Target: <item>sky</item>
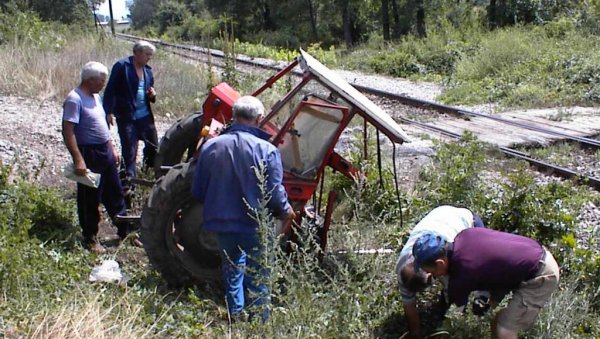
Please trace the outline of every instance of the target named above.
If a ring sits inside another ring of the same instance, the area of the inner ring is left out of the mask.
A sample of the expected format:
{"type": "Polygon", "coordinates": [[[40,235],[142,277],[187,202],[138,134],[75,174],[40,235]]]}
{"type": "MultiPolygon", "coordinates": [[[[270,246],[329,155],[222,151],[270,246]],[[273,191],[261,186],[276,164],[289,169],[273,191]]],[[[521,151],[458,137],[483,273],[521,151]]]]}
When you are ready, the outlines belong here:
{"type": "MultiPolygon", "coordinates": [[[[114,17],[116,20],[127,17],[129,13],[129,11],[127,7],[126,6],[126,0],[112,0],[113,12],[114,17]]],[[[96,13],[108,16],[110,13],[109,14],[109,9],[108,0],[106,0],[99,8],[98,12],[96,13]]]]}

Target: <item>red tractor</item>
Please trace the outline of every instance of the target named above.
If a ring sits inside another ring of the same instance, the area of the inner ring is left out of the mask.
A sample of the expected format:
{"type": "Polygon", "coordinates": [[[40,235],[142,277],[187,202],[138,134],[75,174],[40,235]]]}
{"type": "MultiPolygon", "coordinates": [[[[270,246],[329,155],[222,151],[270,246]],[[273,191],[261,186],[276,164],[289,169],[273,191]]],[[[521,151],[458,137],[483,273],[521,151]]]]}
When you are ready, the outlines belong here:
{"type": "MultiPolygon", "coordinates": [[[[402,143],[409,140],[399,125],[381,109],[350,85],[307,53],[301,50],[299,58],[270,78],[251,95],[259,97],[274,86],[281,86],[285,75],[300,74],[299,79],[283,97],[272,106],[270,111],[259,126],[274,136],[270,140],[281,151],[284,173],[283,182],[294,210],[302,212],[313,195],[322,195],[319,189],[327,166],[349,177],[355,176],[359,170],[334,150],[342,132],[356,115],[362,117],[360,124],[366,129],[368,122],[395,143],[402,143]],[[298,65],[302,71],[294,71],[298,65]]],[[[190,193],[195,161],[179,163],[190,149],[192,154],[201,139],[201,131],[216,121],[224,125],[231,120],[233,103],[241,95],[225,83],[220,83],[212,89],[203,106],[203,112],[194,114],[181,120],[167,131],[159,146],[157,173],[169,165],[177,164],[156,182],[143,210],[141,220],[141,232],[145,249],[152,264],[171,285],[178,286],[192,282],[217,280],[221,278],[220,269],[220,259],[214,235],[202,229],[202,205],[193,199],[190,193]]],[[[318,230],[321,248],[325,249],[335,196],[335,192],[330,192],[324,214],[324,221],[318,230]]],[[[288,234],[293,230],[288,224],[283,230],[288,234]]],[[[302,214],[297,217],[296,224],[301,225],[302,214]]]]}

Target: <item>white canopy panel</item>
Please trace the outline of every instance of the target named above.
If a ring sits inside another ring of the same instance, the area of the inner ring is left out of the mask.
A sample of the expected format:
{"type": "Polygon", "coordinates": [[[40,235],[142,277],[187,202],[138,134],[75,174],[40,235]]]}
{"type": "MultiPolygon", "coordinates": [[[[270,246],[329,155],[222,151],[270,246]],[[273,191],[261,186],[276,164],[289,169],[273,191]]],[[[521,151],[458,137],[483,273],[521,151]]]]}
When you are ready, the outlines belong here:
{"type": "Polygon", "coordinates": [[[336,91],[342,98],[356,106],[366,114],[366,119],[377,125],[383,133],[387,136],[394,142],[402,143],[403,142],[410,142],[410,139],[399,125],[384,111],[343,79],[318,61],[302,49],[300,49],[302,58],[300,64],[304,71],[308,71],[330,88],[336,91]]]}

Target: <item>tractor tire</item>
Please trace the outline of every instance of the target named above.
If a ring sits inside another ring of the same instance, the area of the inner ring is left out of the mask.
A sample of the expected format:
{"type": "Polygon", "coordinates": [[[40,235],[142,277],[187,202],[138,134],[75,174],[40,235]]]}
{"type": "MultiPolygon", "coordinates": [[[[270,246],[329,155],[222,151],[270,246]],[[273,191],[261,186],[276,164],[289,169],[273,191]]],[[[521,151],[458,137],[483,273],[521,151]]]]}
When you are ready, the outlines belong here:
{"type": "Polygon", "coordinates": [[[162,176],[168,171],[161,169],[161,166],[173,166],[180,163],[189,161],[196,149],[199,140],[202,124],[203,112],[196,112],[180,119],[167,130],[161,139],[158,148],[154,163],[155,179],[162,176]]]}
{"type": "Polygon", "coordinates": [[[221,261],[216,240],[214,233],[204,231],[202,227],[202,204],[195,200],[190,194],[196,161],[175,165],[168,173],[157,181],[153,188],[142,212],[141,223],[141,234],[143,245],[152,266],[160,273],[170,286],[179,287],[201,282],[218,282],[221,278],[221,261]]]}

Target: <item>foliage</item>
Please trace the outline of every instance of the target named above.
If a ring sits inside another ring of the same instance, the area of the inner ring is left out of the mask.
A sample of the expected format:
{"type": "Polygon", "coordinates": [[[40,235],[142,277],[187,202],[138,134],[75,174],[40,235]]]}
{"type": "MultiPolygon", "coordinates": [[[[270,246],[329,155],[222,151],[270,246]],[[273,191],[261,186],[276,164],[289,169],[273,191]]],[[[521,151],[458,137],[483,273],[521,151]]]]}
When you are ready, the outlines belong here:
{"type": "Polygon", "coordinates": [[[137,0],[133,2],[130,8],[130,13],[132,21],[132,28],[140,29],[155,23],[155,16],[157,12],[158,7],[160,4],[160,0],[137,0]]]}
{"type": "Polygon", "coordinates": [[[378,53],[378,55],[370,59],[369,65],[375,72],[380,73],[388,74],[399,77],[411,77],[412,75],[420,73],[422,68],[414,56],[403,51],[396,51],[391,53],[378,53]]]}
{"type": "Polygon", "coordinates": [[[482,189],[482,182],[481,173],[485,165],[486,153],[486,146],[480,142],[470,133],[465,133],[457,143],[438,144],[433,164],[425,168],[420,174],[419,182],[415,190],[420,193],[416,203],[432,207],[444,204],[449,204],[461,206],[474,206],[481,205],[487,199],[482,189]]]}
{"type": "Polygon", "coordinates": [[[507,181],[500,184],[500,189],[503,193],[491,202],[485,213],[490,227],[509,232],[521,234],[538,240],[544,244],[549,245],[573,231],[577,220],[572,211],[579,211],[584,200],[571,185],[554,181],[544,185],[537,185],[533,176],[529,174],[524,166],[520,166],[507,175],[507,181]]]}
{"type": "Polygon", "coordinates": [[[528,30],[514,28],[489,32],[478,49],[460,60],[456,65],[456,70],[449,83],[451,87],[443,94],[442,99],[449,102],[467,104],[486,102],[498,102],[507,106],[523,106],[527,107],[543,105],[586,104],[596,103],[600,97],[598,91],[600,87],[596,71],[600,60],[592,51],[600,42],[597,37],[586,37],[570,27],[557,30],[556,25],[549,25],[542,28],[528,30]]]}
{"type": "Polygon", "coordinates": [[[37,13],[26,11],[18,11],[14,6],[10,6],[4,9],[0,8],[0,45],[8,43],[22,43],[39,47],[45,49],[59,49],[64,46],[67,27],[57,23],[51,23],[42,21],[37,13]]]}
{"type": "Polygon", "coordinates": [[[165,32],[169,27],[174,26],[178,26],[184,23],[189,15],[189,13],[186,8],[184,4],[173,0],[168,0],[160,3],[157,9],[156,19],[158,24],[158,33],[161,34],[165,32]]]}
{"type": "Polygon", "coordinates": [[[37,0],[0,0],[0,9],[7,8],[24,12],[30,11],[37,14],[43,21],[54,21],[66,24],[74,24],[91,27],[93,21],[92,10],[95,6],[99,6],[103,0],[78,1],[80,0],[57,0],[53,1],[37,0]]]}
{"type": "MultiPolygon", "coordinates": [[[[341,174],[333,174],[328,182],[328,188],[337,192],[340,200],[344,201],[345,208],[350,216],[359,220],[387,223],[397,219],[400,215],[400,205],[404,201],[398,201],[392,165],[387,160],[382,162],[380,169],[377,159],[377,142],[371,138],[367,144],[369,157],[365,159],[361,142],[362,138],[362,132],[353,135],[355,141],[345,153],[345,157],[355,166],[360,169],[360,173],[351,180],[341,174]]],[[[375,131],[369,128],[368,133],[375,135],[375,131]]],[[[382,149],[385,149],[385,145],[381,145],[382,149]]]]}
{"type": "MultiPolygon", "coordinates": [[[[9,179],[10,169],[0,165],[0,198],[3,207],[0,211],[0,260],[3,264],[0,268],[0,286],[11,295],[15,296],[20,293],[19,289],[30,285],[42,290],[51,286],[50,277],[44,276],[44,272],[37,271],[28,264],[36,261],[52,261],[52,257],[45,253],[43,242],[59,239],[68,239],[73,230],[74,208],[73,204],[64,204],[64,199],[52,188],[39,188],[35,185],[19,178],[9,179]]],[[[76,272],[68,270],[56,277],[67,281],[77,276],[76,272]]],[[[59,252],[54,255],[60,256],[59,252]]]]}

